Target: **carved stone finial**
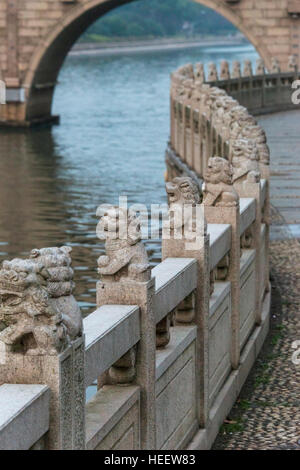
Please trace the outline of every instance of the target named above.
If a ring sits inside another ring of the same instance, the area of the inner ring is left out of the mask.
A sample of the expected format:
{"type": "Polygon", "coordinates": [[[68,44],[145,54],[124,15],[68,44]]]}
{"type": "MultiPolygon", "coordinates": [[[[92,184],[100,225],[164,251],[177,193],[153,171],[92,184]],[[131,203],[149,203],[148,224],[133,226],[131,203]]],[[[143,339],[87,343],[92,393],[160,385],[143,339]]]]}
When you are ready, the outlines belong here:
{"type": "Polygon", "coordinates": [[[208,159],[208,166],[204,176],[204,183],[202,189],[204,196],[204,200],[203,202],[204,206],[227,206],[225,207],[237,206],[239,202],[239,197],[233,186],[233,171],[232,166],[226,159],[216,156],[208,159]]]}
{"type": "Polygon", "coordinates": [[[228,133],[231,134],[233,128],[235,123],[237,123],[241,116],[246,115],[244,114],[248,111],[244,107],[240,106],[236,100],[235,99],[232,107],[230,107],[230,108],[226,114],[224,114],[224,123],[226,124],[228,133]]]}
{"type": "Polygon", "coordinates": [[[252,77],[253,73],[252,68],[252,62],[249,60],[245,60],[244,63],[243,76],[246,77],[252,77]]]}
{"type": "Polygon", "coordinates": [[[230,127],[230,141],[231,143],[236,140],[240,138],[253,138],[249,135],[244,134],[245,130],[250,128],[251,126],[256,125],[256,122],[252,116],[248,112],[245,108],[241,107],[236,107],[236,111],[232,115],[233,119],[231,120],[230,127]]]}
{"type": "Polygon", "coordinates": [[[49,274],[42,263],[36,263],[31,260],[15,259],[11,261],[4,261],[0,273],[0,340],[6,352],[27,355],[55,355],[63,351],[70,343],[61,313],[52,303],[46,287],[49,274]]]}
{"type": "Polygon", "coordinates": [[[201,84],[205,82],[205,76],[204,65],[201,63],[197,63],[195,66],[195,80],[201,84]]]}
{"type": "Polygon", "coordinates": [[[232,78],[240,78],[241,76],[241,65],[239,61],[234,61],[231,75],[232,78]]]}
{"type": "Polygon", "coordinates": [[[288,66],[288,71],[292,72],[296,72],[298,71],[298,67],[297,60],[295,55],[291,55],[290,57],[289,55],[288,66]]]}
{"type": "Polygon", "coordinates": [[[39,249],[33,249],[30,254],[30,260],[34,263],[44,265],[49,275],[47,282],[47,290],[50,296],[54,298],[57,298],[61,296],[71,295],[75,286],[73,280],[73,271],[71,267],[71,258],[69,254],[72,250],[70,247],[64,246],[60,248],[54,247],[39,249]]]}
{"type": "Polygon", "coordinates": [[[176,177],[170,182],[166,183],[166,190],[168,197],[169,206],[170,228],[175,231],[180,231],[184,226],[184,232],[186,236],[189,232],[192,239],[192,233],[199,234],[199,232],[206,233],[206,227],[205,220],[196,220],[197,214],[191,209],[201,205],[202,195],[199,186],[192,178],[183,176],[185,177],[176,177]]]}
{"type": "Polygon", "coordinates": [[[256,65],[256,75],[264,75],[265,73],[265,65],[263,59],[259,58],[258,60],[257,58],[256,65]]]}
{"type": "Polygon", "coordinates": [[[269,71],[273,74],[280,73],[281,71],[279,63],[277,59],[276,58],[272,58],[271,67],[271,71],[269,71]]]}
{"type": "Polygon", "coordinates": [[[166,182],[166,190],[168,197],[169,205],[171,211],[175,206],[183,206],[184,204],[188,204],[194,206],[201,203],[201,196],[199,188],[193,180],[192,178],[183,176],[184,177],[177,177],[172,180],[172,182],[166,182]]]}
{"type": "Polygon", "coordinates": [[[105,241],[105,247],[106,255],[98,257],[98,271],[102,280],[117,281],[124,279],[130,279],[138,281],[147,281],[151,278],[147,253],[144,245],[141,240],[142,237],[139,217],[122,208],[110,206],[112,207],[106,210],[102,216],[97,227],[97,234],[98,238],[105,241]]]}
{"type": "Polygon", "coordinates": [[[259,162],[264,165],[269,165],[270,159],[270,152],[269,148],[267,144],[267,138],[264,130],[261,126],[260,127],[254,119],[253,122],[249,121],[243,126],[239,135],[240,138],[249,139],[255,140],[258,151],[259,158],[259,162]]]}
{"type": "Polygon", "coordinates": [[[218,126],[219,124],[223,125],[225,122],[225,117],[228,116],[229,111],[236,105],[236,102],[232,97],[228,96],[222,96],[218,98],[217,98],[213,104],[214,123],[218,126]]]}
{"type": "Polygon", "coordinates": [[[186,64],[180,67],[177,71],[178,74],[188,79],[194,79],[194,69],[193,64],[189,63],[190,64],[186,64]]]}
{"type": "Polygon", "coordinates": [[[228,61],[224,60],[223,60],[220,65],[220,79],[222,80],[226,80],[230,79],[230,72],[229,65],[228,61]]]}
{"type": "Polygon", "coordinates": [[[233,142],[232,149],[232,161],[231,161],[233,169],[233,183],[242,183],[246,181],[253,183],[256,183],[260,181],[260,175],[258,161],[258,150],[256,144],[254,140],[246,139],[239,139],[233,142]]]}
{"type": "Polygon", "coordinates": [[[30,256],[31,261],[37,264],[42,264],[47,269],[48,275],[46,282],[46,288],[52,303],[62,314],[63,321],[67,329],[69,336],[73,340],[82,335],[82,317],[80,309],[72,293],[74,289],[75,285],[73,278],[74,273],[71,267],[72,260],[70,254],[73,248],[66,246],[59,247],[52,247],[32,250],[30,256]]]}
{"type": "Polygon", "coordinates": [[[176,98],[181,101],[183,101],[190,100],[192,97],[195,85],[194,86],[194,81],[191,79],[184,79],[181,84],[177,89],[176,98]]]}
{"type": "Polygon", "coordinates": [[[209,63],[208,68],[208,74],[207,81],[209,82],[213,82],[218,80],[218,74],[216,66],[214,63],[209,63]]]}

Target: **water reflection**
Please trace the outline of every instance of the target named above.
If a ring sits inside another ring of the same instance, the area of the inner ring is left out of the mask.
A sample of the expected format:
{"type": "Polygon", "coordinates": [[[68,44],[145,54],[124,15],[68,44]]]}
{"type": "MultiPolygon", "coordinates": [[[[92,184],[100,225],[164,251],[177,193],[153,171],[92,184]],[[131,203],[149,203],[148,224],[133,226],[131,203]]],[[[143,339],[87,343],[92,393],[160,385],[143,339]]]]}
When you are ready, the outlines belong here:
{"type": "MultiPolygon", "coordinates": [[[[238,48],[209,48],[199,51],[194,49],[108,57],[86,56],[69,57],[60,75],[60,81],[55,94],[54,113],[62,116],[61,126],[31,131],[0,130],[0,259],[27,255],[31,248],[67,244],[73,247],[73,262],[75,269],[76,295],[85,313],[91,311],[95,303],[96,261],[104,247],[96,240],[95,231],[97,220],[95,215],[97,206],[103,202],[116,203],[119,195],[127,195],[129,203],[148,204],[166,202],[163,177],[164,169],[164,152],[169,130],[169,73],[186,62],[241,59],[245,57],[255,58],[256,54],[250,45],[238,48]]],[[[152,264],[156,263],[160,258],[159,244],[150,240],[147,245],[152,264]]]]}

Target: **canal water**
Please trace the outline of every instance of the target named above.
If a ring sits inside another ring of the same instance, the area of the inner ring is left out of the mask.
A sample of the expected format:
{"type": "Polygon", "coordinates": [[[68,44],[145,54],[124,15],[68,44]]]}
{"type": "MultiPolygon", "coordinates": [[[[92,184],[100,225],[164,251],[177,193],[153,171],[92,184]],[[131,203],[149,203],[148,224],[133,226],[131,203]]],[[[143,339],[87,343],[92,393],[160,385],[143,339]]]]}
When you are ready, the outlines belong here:
{"type": "MultiPolygon", "coordinates": [[[[116,56],[78,55],[68,57],[61,71],[55,93],[53,113],[61,115],[61,125],[48,129],[37,129],[28,131],[0,130],[0,260],[26,256],[34,248],[66,244],[73,247],[73,263],[75,271],[76,290],[75,294],[85,315],[94,308],[97,259],[104,247],[96,237],[95,228],[97,223],[96,208],[101,203],[118,203],[119,195],[127,196],[129,204],[135,203],[150,204],[166,202],[164,186],[164,153],[169,133],[169,74],[186,62],[204,62],[250,58],[255,61],[257,55],[252,46],[244,45],[231,47],[215,47],[129,54],[116,56]]],[[[153,240],[146,243],[152,265],[160,259],[159,244],[153,240]]]]}

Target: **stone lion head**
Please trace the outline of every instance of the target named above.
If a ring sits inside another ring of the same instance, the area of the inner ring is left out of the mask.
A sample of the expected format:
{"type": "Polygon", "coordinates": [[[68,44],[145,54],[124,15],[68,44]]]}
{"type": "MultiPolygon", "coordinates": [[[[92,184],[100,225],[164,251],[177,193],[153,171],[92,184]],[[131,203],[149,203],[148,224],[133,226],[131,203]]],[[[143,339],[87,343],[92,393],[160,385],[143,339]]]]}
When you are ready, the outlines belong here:
{"type": "Polygon", "coordinates": [[[34,324],[34,318],[39,317],[44,319],[44,321],[40,319],[39,322],[43,324],[51,321],[55,325],[60,325],[62,321],[60,313],[50,305],[47,291],[45,287],[48,274],[43,265],[36,264],[30,260],[15,259],[11,261],[4,261],[0,273],[0,331],[11,325],[17,325],[20,321],[24,321],[24,315],[27,316],[28,322],[34,324]]]}
{"type": "Polygon", "coordinates": [[[176,177],[170,182],[166,183],[166,189],[170,206],[174,204],[182,205],[187,204],[194,206],[201,203],[201,197],[199,188],[195,182],[189,177],[176,177]]]}
{"type": "Polygon", "coordinates": [[[232,184],[232,177],[233,173],[232,166],[229,161],[219,156],[209,157],[207,169],[205,173],[204,178],[205,182],[214,184],[223,183],[228,184],[232,184]]]}
{"type": "Polygon", "coordinates": [[[258,161],[259,156],[257,146],[255,140],[251,139],[237,139],[237,140],[233,142],[232,147],[233,154],[232,163],[240,161],[241,159],[245,159],[249,160],[258,161]]]}

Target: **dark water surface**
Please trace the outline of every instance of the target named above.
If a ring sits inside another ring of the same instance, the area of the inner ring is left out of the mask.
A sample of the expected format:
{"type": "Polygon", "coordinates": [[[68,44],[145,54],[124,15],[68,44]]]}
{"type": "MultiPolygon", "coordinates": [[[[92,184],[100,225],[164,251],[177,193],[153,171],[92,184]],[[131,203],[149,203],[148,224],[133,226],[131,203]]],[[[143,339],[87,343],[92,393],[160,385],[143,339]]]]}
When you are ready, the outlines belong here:
{"type": "MultiPolygon", "coordinates": [[[[26,131],[0,130],[0,261],[17,256],[26,256],[32,248],[66,244],[73,247],[73,262],[77,287],[75,294],[85,313],[91,311],[95,304],[96,263],[103,246],[95,236],[97,206],[102,203],[117,203],[119,195],[127,195],[129,204],[134,203],[152,204],[166,202],[164,187],[164,153],[169,133],[169,74],[184,63],[201,61],[205,62],[250,58],[254,60],[256,56],[254,48],[247,46],[192,49],[100,57],[96,55],[70,56],[62,69],[55,95],[53,113],[61,115],[61,125],[52,128],[26,131]]],[[[149,240],[147,247],[153,264],[159,260],[160,254],[159,243],[149,240]]]]}

